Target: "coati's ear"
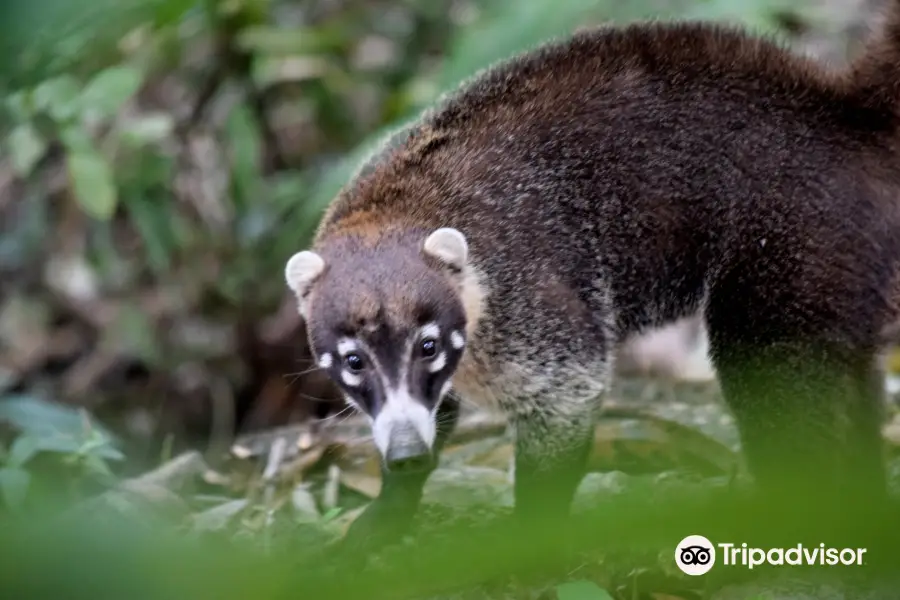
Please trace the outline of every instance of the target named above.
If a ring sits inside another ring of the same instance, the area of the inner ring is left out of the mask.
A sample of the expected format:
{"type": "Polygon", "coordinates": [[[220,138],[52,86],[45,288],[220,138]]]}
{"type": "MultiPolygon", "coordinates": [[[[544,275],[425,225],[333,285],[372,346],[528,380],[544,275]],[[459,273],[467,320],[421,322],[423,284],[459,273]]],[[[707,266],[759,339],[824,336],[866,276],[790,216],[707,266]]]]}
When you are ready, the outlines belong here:
{"type": "Polygon", "coordinates": [[[296,253],[288,260],[285,269],[285,276],[288,287],[293,291],[301,305],[302,313],[305,299],[311,285],[321,274],[325,267],[324,261],[316,252],[306,250],[296,253]]]}
{"type": "Polygon", "coordinates": [[[455,228],[439,228],[433,232],[426,238],[423,248],[425,253],[443,262],[456,271],[461,271],[466,265],[468,258],[468,246],[465,236],[455,228]]]}

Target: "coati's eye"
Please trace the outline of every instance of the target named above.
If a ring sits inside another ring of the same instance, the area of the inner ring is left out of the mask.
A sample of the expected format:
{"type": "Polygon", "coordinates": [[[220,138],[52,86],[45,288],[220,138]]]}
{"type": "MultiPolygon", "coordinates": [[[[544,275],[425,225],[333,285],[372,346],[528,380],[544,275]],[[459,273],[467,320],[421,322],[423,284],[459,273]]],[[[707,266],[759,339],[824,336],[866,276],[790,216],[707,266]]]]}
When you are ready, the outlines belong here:
{"type": "Polygon", "coordinates": [[[351,371],[357,372],[362,370],[364,366],[364,362],[360,355],[356,353],[349,353],[344,359],[346,364],[351,371]]]}
{"type": "Polygon", "coordinates": [[[427,339],[422,341],[421,346],[422,355],[427,358],[430,358],[436,355],[437,351],[437,342],[433,339],[427,339]]]}

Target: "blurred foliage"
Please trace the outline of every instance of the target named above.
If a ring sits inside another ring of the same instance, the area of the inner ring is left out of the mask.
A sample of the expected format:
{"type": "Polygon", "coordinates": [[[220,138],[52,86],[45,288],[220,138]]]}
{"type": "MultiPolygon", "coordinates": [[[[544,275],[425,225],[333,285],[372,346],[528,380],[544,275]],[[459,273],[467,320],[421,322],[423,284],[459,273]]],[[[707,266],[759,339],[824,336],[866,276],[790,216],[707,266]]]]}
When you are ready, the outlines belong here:
{"type": "MultiPolygon", "coordinates": [[[[22,507],[33,484],[33,476],[29,469],[38,459],[49,454],[58,458],[57,465],[64,468],[53,473],[54,480],[62,477],[70,480],[93,479],[99,484],[108,485],[115,481],[107,461],[121,461],[125,457],[116,447],[115,436],[91,419],[86,411],[74,409],[28,396],[6,397],[0,405],[0,422],[15,428],[18,432],[7,449],[0,445],[0,496],[8,508],[15,510],[22,507]]],[[[59,480],[52,482],[52,488],[62,487],[59,480]]]]}
{"type": "MultiPolygon", "coordinates": [[[[477,600],[533,597],[566,600],[670,598],[686,600],[708,599],[719,586],[742,582],[754,575],[778,577],[777,569],[717,566],[704,577],[687,577],[677,573],[672,560],[677,542],[688,534],[701,533],[715,543],[728,542],[762,548],[807,546],[867,548],[866,565],[848,567],[796,566],[790,576],[812,583],[817,580],[850,586],[858,593],[839,597],[891,598],[896,593],[898,538],[894,535],[897,510],[850,511],[844,519],[818,512],[813,498],[802,511],[750,503],[735,493],[698,495],[667,486],[665,496],[620,494],[571,522],[549,528],[517,529],[502,514],[476,520],[469,515],[430,513],[429,531],[408,542],[368,555],[350,547],[319,545],[285,522],[277,525],[285,530],[277,543],[264,545],[254,540],[188,535],[147,516],[110,521],[95,513],[28,523],[13,519],[0,520],[5,542],[0,547],[0,592],[4,597],[39,600],[63,597],[95,600],[119,598],[213,598],[223,600],[250,598],[387,599],[415,598],[477,600]]],[[[734,595],[727,597],[748,600],[755,595],[734,595]]]]}

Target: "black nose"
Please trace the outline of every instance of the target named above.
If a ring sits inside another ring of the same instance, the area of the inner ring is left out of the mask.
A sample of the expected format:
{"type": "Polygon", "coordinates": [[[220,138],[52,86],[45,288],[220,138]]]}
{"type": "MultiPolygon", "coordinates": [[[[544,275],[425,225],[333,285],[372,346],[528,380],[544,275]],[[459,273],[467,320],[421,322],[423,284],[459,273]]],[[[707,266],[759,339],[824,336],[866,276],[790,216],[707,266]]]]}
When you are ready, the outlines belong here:
{"type": "Polygon", "coordinates": [[[430,467],[433,459],[431,450],[415,430],[409,427],[394,428],[385,457],[386,466],[392,471],[413,472],[423,470],[430,467]]]}

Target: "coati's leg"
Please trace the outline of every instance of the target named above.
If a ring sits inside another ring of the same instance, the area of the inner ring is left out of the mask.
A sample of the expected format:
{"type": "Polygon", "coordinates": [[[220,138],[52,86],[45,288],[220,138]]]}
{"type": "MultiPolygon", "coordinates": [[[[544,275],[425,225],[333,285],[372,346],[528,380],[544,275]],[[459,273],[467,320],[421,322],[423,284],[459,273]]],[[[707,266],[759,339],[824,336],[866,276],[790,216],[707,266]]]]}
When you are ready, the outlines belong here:
{"type": "Polygon", "coordinates": [[[595,421],[601,397],[575,402],[563,392],[556,401],[548,397],[521,399],[519,405],[530,406],[532,410],[514,413],[512,420],[515,428],[515,476],[514,480],[515,514],[527,525],[555,520],[567,516],[575,493],[586,472],[587,461],[594,439],[595,421]]]}
{"type": "Polygon", "coordinates": [[[576,293],[574,288],[553,277],[552,271],[542,275],[531,310],[545,325],[517,333],[525,336],[515,362],[502,370],[518,374],[521,387],[500,403],[513,425],[515,436],[514,513],[522,525],[544,524],[550,526],[569,515],[573,497],[586,472],[588,458],[593,445],[596,422],[614,372],[613,352],[616,346],[611,293],[593,284],[590,293],[576,293]]]}
{"type": "Polygon", "coordinates": [[[419,506],[426,481],[435,468],[444,445],[458,422],[459,408],[459,399],[451,390],[440,404],[437,414],[437,428],[433,451],[434,460],[430,464],[413,471],[397,471],[387,469],[382,461],[381,473],[382,483],[379,495],[352,524],[344,538],[350,547],[361,548],[377,547],[397,540],[408,531],[419,506]]]}
{"type": "Polygon", "coordinates": [[[776,507],[839,509],[854,501],[873,502],[886,492],[880,433],[881,383],[872,355],[833,341],[815,340],[801,335],[789,316],[779,317],[771,299],[758,301],[738,295],[743,301],[738,307],[732,298],[711,301],[706,312],[710,330],[710,348],[726,401],[736,417],[747,464],[767,502],[776,507]]]}

